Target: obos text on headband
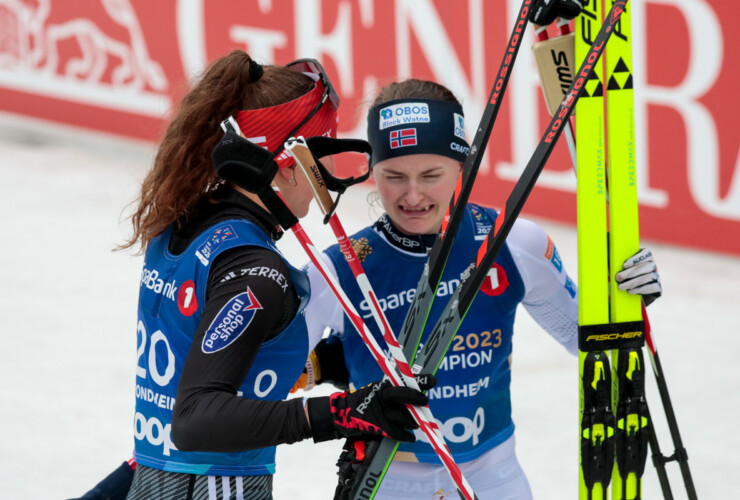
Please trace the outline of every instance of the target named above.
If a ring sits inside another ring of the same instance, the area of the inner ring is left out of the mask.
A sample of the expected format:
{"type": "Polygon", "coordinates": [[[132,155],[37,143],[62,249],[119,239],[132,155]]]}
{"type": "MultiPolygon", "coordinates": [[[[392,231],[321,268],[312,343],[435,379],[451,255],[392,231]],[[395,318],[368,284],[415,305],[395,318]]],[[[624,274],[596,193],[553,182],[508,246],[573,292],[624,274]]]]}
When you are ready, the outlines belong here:
{"type": "Polygon", "coordinates": [[[246,138],[276,155],[275,160],[280,168],[285,168],[295,164],[293,158],[283,150],[283,146],[288,137],[299,136],[309,137],[318,136],[336,137],[337,125],[337,110],[339,103],[339,98],[320,64],[314,59],[301,59],[285,65],[290,69],[301,72],[312,78],[316,83],[314,88],[302,96],[286,103],[266,108],[239,111],[236,116],[237,122],[246,138]]]}
{"type": "Polygon", "coordinates": [[[469,152],[469,146],[465,138],[463,110],[459,104],[452,102],[427,99],[410,98],[388,101],[370,109],[368,116],[368,128],[367,135],[373,151],[371,166],[386,159],[415,154],[436,154],[464,162],[469,152]]]}

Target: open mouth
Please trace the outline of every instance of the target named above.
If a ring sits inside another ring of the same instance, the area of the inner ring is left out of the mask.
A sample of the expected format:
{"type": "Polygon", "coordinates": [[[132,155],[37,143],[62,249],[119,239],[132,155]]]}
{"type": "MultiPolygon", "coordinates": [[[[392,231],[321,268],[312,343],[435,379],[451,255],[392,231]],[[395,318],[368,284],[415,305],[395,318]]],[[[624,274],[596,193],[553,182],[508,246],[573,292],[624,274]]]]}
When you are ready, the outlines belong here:
{"type": "Polygon", "coordinates": [[[427,205],[416,207],[412,207],[401,205],[399,205],[399,210],[405,215],[411,217],[419,217],[424,216],[430,213],[435,205],[427,205]]]}

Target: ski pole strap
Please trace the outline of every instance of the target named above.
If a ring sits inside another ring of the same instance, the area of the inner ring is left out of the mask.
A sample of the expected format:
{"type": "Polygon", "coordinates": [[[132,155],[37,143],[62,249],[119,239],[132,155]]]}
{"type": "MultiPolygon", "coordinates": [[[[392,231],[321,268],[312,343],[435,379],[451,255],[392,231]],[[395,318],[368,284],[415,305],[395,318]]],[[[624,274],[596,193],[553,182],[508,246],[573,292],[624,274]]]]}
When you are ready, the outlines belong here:
{"type": "Polygon", "coordinates": [[[579,350],[587,352],[602,351],[616,349],[635,348],[639,349],[644,345],[645,339],[645,325],[644,321],[626,322],[591,325],[583,325],[579,326],[579,350]]]}
{"type": "Polygon", "coordinates": [[[669,456],[667,456],[661,453],[657,453],[652,456],[653,461],[656,466],[665,464],[676,461],[677,462],[688,462],[688,454],[686,448],[674,449],[674,453],[669,456]]]}
{"type": "Polygon", "coordinates": [[[271,214],[276,218],[283,229],[287,231],[298,223],[297,217],[292,213],[278,193],[273,188],[269,188],[257,194],[271,214]]]}
{"type": "Polygon", "coordinates": [[[217,175],[224,180],[257,195],[267,208],[278,221],[281,227],[286,231],[297,224],[298,220],[271,185],[273,179],[278,170],[278,166],[272,153],[244,138],[243,134],[232,116],[222,121],[221,126],[225,133],[212,155],[212,159],[217,175]]]}
{"type": "Polygon", "coordinates": [[[364,153],[368,159],[369,164],[372,160],[373,151],[369,142],[359,139],[339,139],[323,136],[307,137],[305,142],[313,157],[324,179],[327,188],[342,195],[348,187],[363,182],[368,179],[370,172],[368,168],[363,175],[356,177],[339,178],[332,175],[320,161],[319,159],[323,157],[347,152],[364,153]]]}
{"type": "Polygon", "coordinates": [[[217,174],[221,178],[235,184],[251,193],[258,194],[269,188],[272,181],[278,170],[278,165],[275,161],[273,154],[243,137],[238,129],[234,129],[232,124],[229,118],[222,123],[225,133],[212,152],[212,161],[217,174]]]}
{"type": "Polygon", "coordinates": [[[285,146],[304,169],[309,169],[308,178],[316,199],[325,215],[323,223],[327,224],[335,211],[341,196],[348,187],[365,181],[369,176],[369,167],[363,175],[357,177],[339,178],[333,176],[318,158],[326,156],[347,152],[365,153],[369,161],[372,156],[372,148],[367,141],[356,139],[337,139],[328,137],[318,136],[305,139],[301,137],[291,137],[286,141],[285,146]],[[328,190],[335,191],[337,195],[336,199],[332,200],[328,190]]]}

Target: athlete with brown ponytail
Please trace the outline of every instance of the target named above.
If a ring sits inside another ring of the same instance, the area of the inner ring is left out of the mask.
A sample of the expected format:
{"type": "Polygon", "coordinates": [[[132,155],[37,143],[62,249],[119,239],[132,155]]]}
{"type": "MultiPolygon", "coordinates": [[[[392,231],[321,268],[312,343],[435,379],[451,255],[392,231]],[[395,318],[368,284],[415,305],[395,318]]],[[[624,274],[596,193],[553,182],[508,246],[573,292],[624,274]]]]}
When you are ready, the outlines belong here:
{"type": "Polygon", "coordinates": [[[299,218],[306,214],[313,195],[305,178],[295,172],[294,160],[281,152],[287,137],[336,136],[338,99],[320,65],[314,60],[302,60],[283,66],[262,66],[238,49],[213,63],[182,101],[161,142],[152,168],[145,178],[133,217],[133,235],[121,248],[139,247],[146,255],[140,283],[137,329],[136,403],[134,433],[136,470],[126,498],[131,500],[237,498],[272,499],[272,476],[275,471],[275,447],[312,437],[316,442],[350,436],[393,436],[402,440],[414,440],[411,430],[416,426],[404,404],[424,404],[428,398],[418,391],[379,382],[353,392],[340,392],[324,397],[285,400],[313,348],[302,312],[310,299],[307,275],[289,264],[274,245],[282,233],[276,219],[257,196],[218,178],[210,156],[223,136],[219,123],[233,115],[247,138],[272,152],[278,168],[273,180],[289,209],[299,218]]]}

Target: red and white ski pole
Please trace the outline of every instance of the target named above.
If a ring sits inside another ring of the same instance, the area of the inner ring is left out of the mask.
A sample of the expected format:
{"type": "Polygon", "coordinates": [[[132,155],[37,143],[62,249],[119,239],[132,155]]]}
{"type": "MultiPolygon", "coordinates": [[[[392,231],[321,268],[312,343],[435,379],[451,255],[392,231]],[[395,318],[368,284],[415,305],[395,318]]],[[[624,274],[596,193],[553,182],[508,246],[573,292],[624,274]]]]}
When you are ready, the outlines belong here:
{"type": "MultiPolygon", "coordinates": [[[[299,226],[292,229],[301,244],[339,301],[342,307],[385,374],[395,386],[404,385],[419,390],[419,386],[400,346],[381,307],[348,237],[339,219],[332,209],[333,201],[328,190],[322,181],[322,176],[304,139],[301,137],[289,139],[284,147],[293,157],[305,175],[312,188],[314,196],[324,215],[330,215],[329,224],[335,235],[345,258],[367,302],[387,344],[392,357],[392,361],[386,358],[377,342],[322,259],[319,253],[299,226]]],[[[472,500],[478,498],[457,465],[428,406],[409,406],[408,407],[422,432],[426,435],[456,486],[462,498],[472,500]]]]}

